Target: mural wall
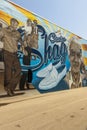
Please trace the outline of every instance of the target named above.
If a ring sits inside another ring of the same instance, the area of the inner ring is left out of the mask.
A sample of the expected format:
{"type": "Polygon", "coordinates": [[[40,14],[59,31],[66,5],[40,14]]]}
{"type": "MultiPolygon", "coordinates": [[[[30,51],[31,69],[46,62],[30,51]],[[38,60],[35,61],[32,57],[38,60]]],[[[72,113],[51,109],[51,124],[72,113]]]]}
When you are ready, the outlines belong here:
{"type": "MultiPolygon", "coordinates": [[[[72,33],[67,30],[62,28],[31,12],[26,10],[19,6],[9,1],[5,0],[0,0],[0,29],[5,28],[9,28],[12,24],[11,22],[12,18],[16,19],[18,23],[18,26],[16,31],[20,33],[20,38],[21,40],[18,39],[18,37],[17,33],[14,33],[13,38],[15,34],[15,40],[16,42],[12,44],[18,44],[17,55],[19,59],[21,66],[21,84],[23,80],[23,79],[30,80],[31,80],[30,77],[26,77],[26,74],[28,74],[28,70],[32,71],[32,83],[37,90],[42,93],[51,92],[60,90],[76,88],[83,87],[87,86],[87,56],[87,40],[84,39],[72,33]]],[[[3,40],[2,36],[0,42],[0,47],[7,51],[10,51],[6,49],[9,47],[6,46],[5,39],[3,40]]],[[[10,40],[11,43],[12,42],[10,37],[8,44],[10,40]]],[[[14,46],[13,50],[16,50],[14,46]]],[[[7,59],[9,58],[5,59],[3,60],[9,60],[7,59]]],[[[22,90],[21,86],[20,84],[20,87],[22,90]]]]}

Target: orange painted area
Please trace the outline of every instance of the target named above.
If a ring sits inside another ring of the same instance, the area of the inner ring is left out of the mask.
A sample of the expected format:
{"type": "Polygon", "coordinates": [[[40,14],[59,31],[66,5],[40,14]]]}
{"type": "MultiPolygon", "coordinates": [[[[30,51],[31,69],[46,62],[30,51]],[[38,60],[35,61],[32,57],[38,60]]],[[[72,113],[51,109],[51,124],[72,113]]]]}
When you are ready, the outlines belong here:
{"type": "MultiPolygon", "coordinates": [[[[10,19],[13,17],[9,15],[8,14],[0,10],[0,19],[4,20],[9,26],[10,24],[10,19]]],[[[23,24],[20,20],[19,22],[19,26],[22,26],[23,24]]]]}
{"type": "Polygon", "coordinates": [[[82,46],[82,50],[87,51],[87,45],[85,44],[80,45],[82,46]]]}
{"type": "MultiPolygon", "coordinates": [[[[70,39],[74,36],[75,36],[72,32],[68,37],[68,39],[70,39]]],[[[68,32],[68,31],[67,30],[67,32],[68,32]]]]}
{"type": "Polygon", "coordinates": [[[85,57],[83,57],[83,60],[86,67],[87,65],[87,58],[85,57]]]}
{"type": "Polygon", "coordinates": [[[10,24],[10,19],[13,18],[9,15],[0,10],[0,19],[4,20],[7,24],[10,24]]]}
{"type": "Polygon", "coordinates": [[[40,23],[40,22],[33,13],[30,12],[25,9],[22,8],[18,6],[13,3],[10,2],[14,7],[22,13],[23,13],[23,15],[27,16],[25,17],[32,19],[30,20],[35,20],[36,19],[39,25],[40,23]]]}

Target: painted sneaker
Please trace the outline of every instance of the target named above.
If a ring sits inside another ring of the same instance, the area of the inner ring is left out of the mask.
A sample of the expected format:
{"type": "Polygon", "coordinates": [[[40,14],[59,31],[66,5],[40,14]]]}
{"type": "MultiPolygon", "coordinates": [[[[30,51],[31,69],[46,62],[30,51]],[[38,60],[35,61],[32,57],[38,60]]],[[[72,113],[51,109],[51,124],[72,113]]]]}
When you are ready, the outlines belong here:
{"type": "Polygon", "coordinates": [[[40,90],[46,90],[51,89],[55,87],[56,87],[56,84],[57,86],[64,77],[65,77],[67,70],[65,65],[62,65],[58,70],[57,72],[57,70],[54,66],[52,70],[49,74],[50,75],[46,77],[40,82],[39,87],[40,90]]]}
{"type": "Polygon", "coordinates": [[[14,95],[12,91],[10,90],[12,89],[7,89],[7,95],[9,96],[13,96],[14,95]]]}
{"type": "Polygon", "coordinates": [[[37,73],[37,77],[43,78],[49,75],[50,72],[52,71],[53,67],[57,68],[61,66],[61,62],[59,62],[59,63],[54,66],[54,64],[53,66],[51,62],[47,67],[46,67],[41,70],[37,73]]]}
{"type": "Polygon", "coordinates": [[[53,68],[53,66],[51,62],[49,65],[41,70],[37,73],[37,77],[41,77],[42,78],[47,76],[53,68]]]}

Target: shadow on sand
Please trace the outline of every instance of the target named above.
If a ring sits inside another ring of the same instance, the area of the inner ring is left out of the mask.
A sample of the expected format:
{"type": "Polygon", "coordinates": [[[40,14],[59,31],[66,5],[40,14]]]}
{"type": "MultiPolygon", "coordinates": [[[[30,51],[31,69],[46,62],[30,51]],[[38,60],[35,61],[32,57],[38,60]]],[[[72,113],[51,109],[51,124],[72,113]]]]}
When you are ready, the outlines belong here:
{"type": "Polygon", "coordinates": [[[4,94],[0,95],[0,98],[5,98],[10,97],[19,96],[25,94],[25,92],[18,92],[20,93],[15,93],[14,96],[9,96],[6,94],[4,94]]]}

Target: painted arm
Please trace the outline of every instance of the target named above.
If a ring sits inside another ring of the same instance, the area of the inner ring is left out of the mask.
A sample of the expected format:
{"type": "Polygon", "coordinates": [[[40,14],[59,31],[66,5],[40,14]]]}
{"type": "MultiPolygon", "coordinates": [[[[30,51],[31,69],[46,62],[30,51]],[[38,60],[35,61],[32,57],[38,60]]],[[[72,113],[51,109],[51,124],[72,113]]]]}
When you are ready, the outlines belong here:
{"type": "Polygon", "coordinates": [[[2,41],[2,39],[4,36],[3,29],[1,29],[0,32],[0,41],[2,41]]]}

